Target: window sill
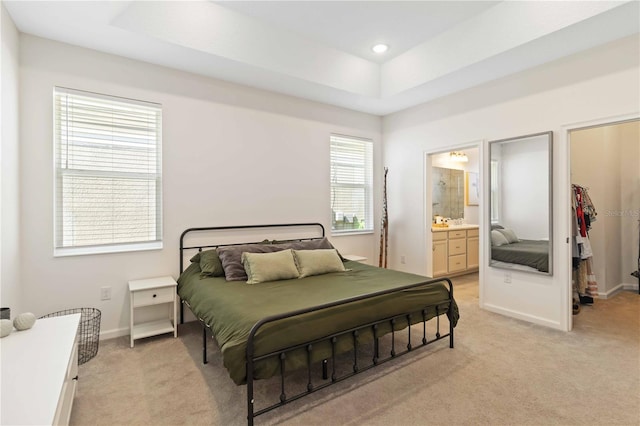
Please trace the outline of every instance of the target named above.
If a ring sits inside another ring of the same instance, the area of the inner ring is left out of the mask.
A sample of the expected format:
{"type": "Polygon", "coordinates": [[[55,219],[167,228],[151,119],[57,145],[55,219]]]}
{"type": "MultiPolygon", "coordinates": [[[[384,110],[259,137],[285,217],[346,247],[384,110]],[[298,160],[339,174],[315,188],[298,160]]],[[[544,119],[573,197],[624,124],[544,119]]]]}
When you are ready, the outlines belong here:
{"type": "Polygon", "coordinates": [[[163,244],[162,240],[157,242],[122,244],[103,246],[76,247],[54,248],[54,257],[62,257],[88,255],[103,254],[115,253],[139,251],[158,250],[163,248],[163,244]]]}
{"type": "Polygon", "coordinates": [[[362,231],[355,230],[351,230],[349,231],[332,231],[331,234],[332,237],[346,236],[363,235],[374,234],[374,230],[360,230],[362,231]]]}

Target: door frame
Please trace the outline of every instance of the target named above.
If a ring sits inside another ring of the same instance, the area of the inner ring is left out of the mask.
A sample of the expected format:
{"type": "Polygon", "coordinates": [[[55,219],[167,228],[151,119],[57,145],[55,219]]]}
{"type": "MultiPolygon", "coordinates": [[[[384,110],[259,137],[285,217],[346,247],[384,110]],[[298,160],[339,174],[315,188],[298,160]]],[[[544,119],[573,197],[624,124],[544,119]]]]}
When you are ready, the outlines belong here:
{"type": "Polygon", "coordinates": [[[571,146],[570,133],[573,131],[625,123],[631,121],[640,120],[640,112],[600,118],[586,121],[562,125],[560,133],[560,145],[558,151],[558,164],[565,165],[561,169],[563,173],[558,173],[559,182],[557,187],[560,193],[559,214],[564,226],[565,234],[557,233],[558,237],[555,242],[559,246],[564,245],[564,250],[557,250],[564,255],[565,262],[558,262],[564,271],[558,270],[559,275],[564,277],[565,288],[563,292],[563,306],[565,310],[564,318],[566,330],[571,331],[573,327],[572,299],[573,299],[571,258],[572,260],[571,229],[571,176],[571,146]]]}

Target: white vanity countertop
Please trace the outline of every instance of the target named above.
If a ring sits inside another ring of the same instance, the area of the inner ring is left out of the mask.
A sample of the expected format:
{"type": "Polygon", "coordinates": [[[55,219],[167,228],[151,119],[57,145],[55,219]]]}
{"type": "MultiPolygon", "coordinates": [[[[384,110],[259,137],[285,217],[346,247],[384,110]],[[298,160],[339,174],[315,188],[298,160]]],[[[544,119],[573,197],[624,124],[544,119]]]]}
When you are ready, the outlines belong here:
{"type": "Polygon", "coordinates": [[[468,224],[464,224],[462,225],[450,225],[447,227],[438,227],[432,226],[432,232],[441,232],[453,230],[461,230],[474,229],[478,229],[480,225],[468,224]]]}

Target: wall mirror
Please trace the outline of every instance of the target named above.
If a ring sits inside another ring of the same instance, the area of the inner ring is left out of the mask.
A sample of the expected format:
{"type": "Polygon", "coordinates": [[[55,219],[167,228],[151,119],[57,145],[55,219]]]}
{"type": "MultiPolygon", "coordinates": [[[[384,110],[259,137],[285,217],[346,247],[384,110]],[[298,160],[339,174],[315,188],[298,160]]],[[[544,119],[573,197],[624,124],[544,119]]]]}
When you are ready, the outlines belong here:
{"type": "Polygon", "coordinates": [[[445,218],[460,219],[464,218],[464,170],[459,170],[440,167],[432,167],[432,208],[433,216],[441,216],[445,218]]]}
{"type": "Polygon", "coordinates": [[[490,211],[491,247],[488,266],[552,275],[552,144],[553,132],[545,132],[489,142],[490,160],[490,211]]]}

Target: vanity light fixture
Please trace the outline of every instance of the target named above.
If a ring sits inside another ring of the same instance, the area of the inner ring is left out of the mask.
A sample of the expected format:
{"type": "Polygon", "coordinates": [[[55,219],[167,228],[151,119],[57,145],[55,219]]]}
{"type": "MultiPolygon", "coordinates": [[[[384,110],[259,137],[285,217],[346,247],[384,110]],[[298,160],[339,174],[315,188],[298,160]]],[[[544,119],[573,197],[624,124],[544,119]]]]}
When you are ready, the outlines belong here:
{"type": "Polygon", "coordinates": [[[378,54],[381,54],[387,51],[389,47],[388,45],[384,44],[377,44],[372,47],[372,51],[378,54]]]}
{"type": "Polygon", "coordinates": [[[464,152],[460,152],[454,151],[455,152],[450,152],[450,160],[454,162],[468,162],[468,158],[466,154],[464,152]]]}

